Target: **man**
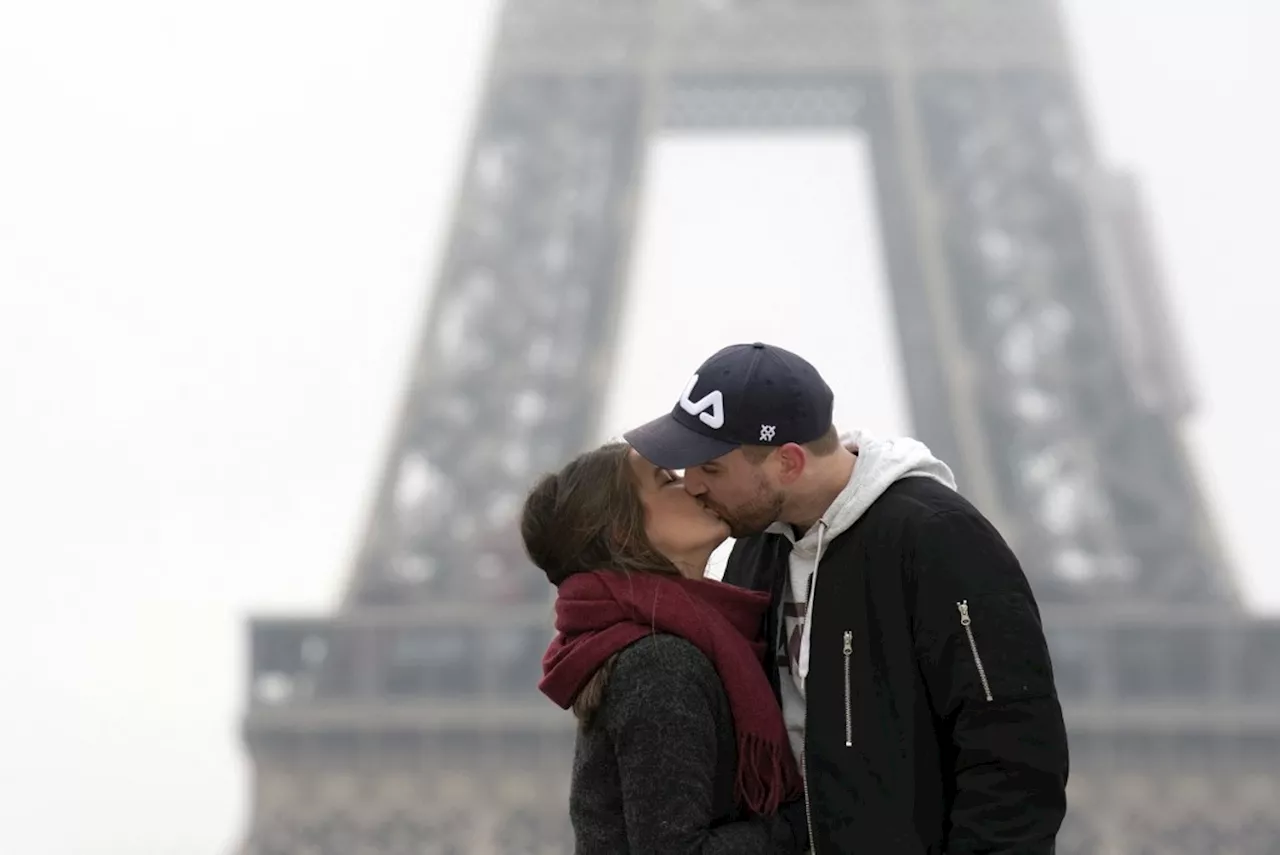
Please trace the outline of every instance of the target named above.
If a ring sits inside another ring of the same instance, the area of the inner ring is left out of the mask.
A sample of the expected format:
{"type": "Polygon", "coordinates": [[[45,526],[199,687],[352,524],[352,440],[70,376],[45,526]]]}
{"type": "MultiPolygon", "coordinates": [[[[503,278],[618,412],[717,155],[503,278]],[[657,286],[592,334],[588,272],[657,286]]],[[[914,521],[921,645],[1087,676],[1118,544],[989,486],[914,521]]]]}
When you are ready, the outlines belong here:
{"type": "Polygon", "coordinates": [[[857,434],[846,447],[832,425],[833,394],[812,364],[781,348],[758,343],[729,346],[710,357],[694,374],[672,412],[625,435],[638,452],[659,467],[685,470],[685,489],[729,523],[736,541],[723,578],[733,584],[770,592],[776,604],[765,630],[777,648],[766,663],[804,773],[811,838],[816,855],[960,855],[964,853],[1051,855],[1064,814],[1068,756],[1064,724],[1035,599],[1018,561],[992,525],[956,491],[949,468],[915,440],[875,441],[857,434]]]}

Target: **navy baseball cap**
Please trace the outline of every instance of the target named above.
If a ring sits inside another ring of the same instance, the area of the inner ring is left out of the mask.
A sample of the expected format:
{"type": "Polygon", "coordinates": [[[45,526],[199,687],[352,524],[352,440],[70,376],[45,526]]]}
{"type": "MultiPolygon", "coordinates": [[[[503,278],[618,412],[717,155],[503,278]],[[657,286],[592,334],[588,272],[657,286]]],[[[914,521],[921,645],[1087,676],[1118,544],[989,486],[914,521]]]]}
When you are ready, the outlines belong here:
{"type": "Polygon", "coordinates": [[[625,440],[645,458],[660,468],[682,469],[706,463],[744,445],[780,446],[787,443],[807,443],[822,437],[832,425],[833,393],[814,366],[799,356],[779,347],[758,343],[729,345],[708,358],[691,378],[671,412],[624,434],[625,440]]]}

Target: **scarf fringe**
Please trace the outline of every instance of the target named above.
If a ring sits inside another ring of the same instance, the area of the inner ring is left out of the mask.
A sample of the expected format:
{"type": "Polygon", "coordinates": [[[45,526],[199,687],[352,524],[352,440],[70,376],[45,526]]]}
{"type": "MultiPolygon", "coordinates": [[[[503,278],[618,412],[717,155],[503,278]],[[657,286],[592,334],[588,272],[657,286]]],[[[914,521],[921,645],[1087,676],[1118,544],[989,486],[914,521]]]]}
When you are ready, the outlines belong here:
{"type": "Polygon", "coordinates": [[[745,734],[738,741],[739,756],[735,787],[738,797],[747,808],[757,815],[767,816],[775,814],[783,803],[798,797],[802,791],[799,771],[785,740],[782,749],[756,734],[745,734]]]}

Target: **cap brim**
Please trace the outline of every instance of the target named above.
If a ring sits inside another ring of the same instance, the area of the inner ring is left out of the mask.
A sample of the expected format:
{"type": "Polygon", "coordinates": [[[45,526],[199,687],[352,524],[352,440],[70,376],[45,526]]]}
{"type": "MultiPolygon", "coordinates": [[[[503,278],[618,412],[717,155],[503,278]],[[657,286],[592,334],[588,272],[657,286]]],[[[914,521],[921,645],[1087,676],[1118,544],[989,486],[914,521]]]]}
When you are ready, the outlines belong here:
{"type": "Polygon", "coordinates": [[[624,438],[640,455],[658,467],[666,469],[683,469],[702,464],[733,451],[739,444],[706,436],[681,424],[669,413],[650,422],[625,433],[624,438]]]}

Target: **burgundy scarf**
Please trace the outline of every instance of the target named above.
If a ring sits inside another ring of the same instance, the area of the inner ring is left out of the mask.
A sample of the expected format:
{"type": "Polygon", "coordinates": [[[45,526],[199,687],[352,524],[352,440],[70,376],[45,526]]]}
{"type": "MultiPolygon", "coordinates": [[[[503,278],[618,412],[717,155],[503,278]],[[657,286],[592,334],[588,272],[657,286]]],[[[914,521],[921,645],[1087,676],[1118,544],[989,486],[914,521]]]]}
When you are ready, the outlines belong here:
{"type": "Polygon", "coordinates": [[[774,813],[782,802],[799,796],[801,783],[778,705],[760,663],[765,644],[760,637],[761,619],[769,604],[769,595],[710,580],[635,573],[598,571],[573,575],[560,584],[555,606],[557,634],[544,655],[540,691],[567,710],[585,683],[610,656],[638,639],[656,632],[674,634],[692,643],[710,660],[724,685],[736,732],[738,756],[735,796],[753,812],[765,815],[774,813]]]}

